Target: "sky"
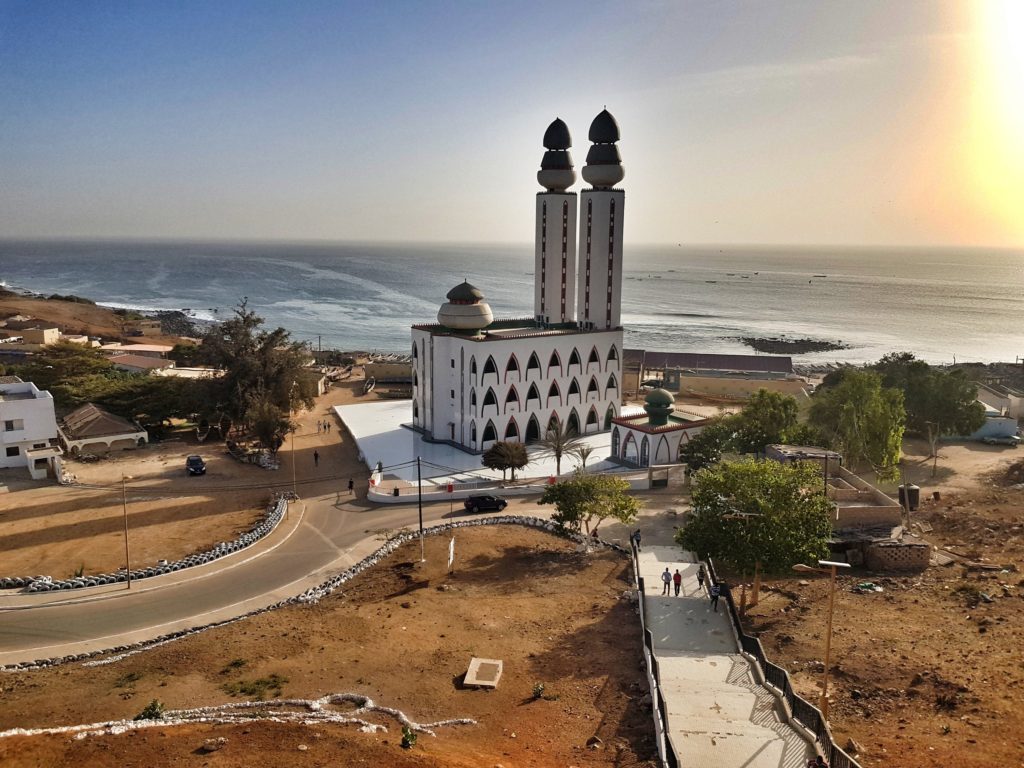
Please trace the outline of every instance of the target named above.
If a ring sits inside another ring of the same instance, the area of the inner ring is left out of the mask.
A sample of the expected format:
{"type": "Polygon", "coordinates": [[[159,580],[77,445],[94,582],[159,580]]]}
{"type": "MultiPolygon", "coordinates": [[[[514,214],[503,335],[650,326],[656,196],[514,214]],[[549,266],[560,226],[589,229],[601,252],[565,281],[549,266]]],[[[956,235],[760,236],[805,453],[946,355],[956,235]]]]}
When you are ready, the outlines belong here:
{"type": "Polygon", "coordinates": [[[586,157],[589,121],[606,106],[620,123],[627,198],[625,240],[638,243],[732,243],[1024,247],[1024,0],[917,0],[558,2],[270,2],[231,0],[192,2],[0,0],[0,237],[190,238],[466,242],[530,242],[544,129],[557,116],[569,123],[578,170],[586,157]]]}

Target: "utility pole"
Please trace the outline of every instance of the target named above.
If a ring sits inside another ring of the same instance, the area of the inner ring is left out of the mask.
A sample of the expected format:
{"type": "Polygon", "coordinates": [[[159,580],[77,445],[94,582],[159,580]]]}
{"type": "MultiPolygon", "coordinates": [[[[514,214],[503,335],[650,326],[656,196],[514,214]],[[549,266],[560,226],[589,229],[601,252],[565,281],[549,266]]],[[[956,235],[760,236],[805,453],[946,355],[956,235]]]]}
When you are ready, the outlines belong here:
{"type": "Polygon", "coordinates": [[[422,485],[421,470],[421,461],[419,456],[417,456],[417,476],[418,498],[419,537],[421,549],[421,562],[425,562],[424,532],[423,527],[422,485]]]}
{"type": "Polygon", "coordinates": [[[131,573],[129,544],[128,531],[128,520],[126,490],[126,477],[122,472],[122,495],[123,509],[124,531],[124,537],[126,561],[127,589],[130,590],[132,577],[131,573]]]}

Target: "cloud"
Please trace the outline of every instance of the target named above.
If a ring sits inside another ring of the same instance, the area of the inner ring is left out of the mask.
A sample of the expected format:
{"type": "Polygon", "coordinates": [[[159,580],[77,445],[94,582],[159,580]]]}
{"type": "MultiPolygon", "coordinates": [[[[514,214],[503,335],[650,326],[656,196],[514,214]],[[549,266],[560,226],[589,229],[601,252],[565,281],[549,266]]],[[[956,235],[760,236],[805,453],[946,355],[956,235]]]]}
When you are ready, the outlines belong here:
{"type": "Polygon", "coordinates": [[[846,55],[821,58],[778,62],[769,62],[729,67],[686,75],[683,79],[683,83],[699,87],[704,86],[717,88],[757,84],[788,83],[823,77],[832,77],[865,69],[873,65],[876,61],[875,57],[855,55],[846,55]]]}

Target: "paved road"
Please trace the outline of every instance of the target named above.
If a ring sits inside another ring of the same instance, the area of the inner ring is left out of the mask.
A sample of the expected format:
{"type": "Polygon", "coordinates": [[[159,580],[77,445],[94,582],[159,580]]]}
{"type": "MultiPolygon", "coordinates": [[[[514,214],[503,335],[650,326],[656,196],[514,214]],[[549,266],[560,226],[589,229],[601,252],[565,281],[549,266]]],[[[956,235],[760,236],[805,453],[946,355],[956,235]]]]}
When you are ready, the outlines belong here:
{"type": "MultiPolygon", "coordinates": [[[[150,639],[169,632],[234,617],[295,595],[341,571],[379,546],[381,542],[367,530],[417,526],[416,505],[374,506],[361,502],[336,504],[335,494],[293,503],[287,521],[254,547],[202,567],[135,582],[130,594],[124,585],[112,585],[66,593],[34,595],[10,595],[0,598],[0,664],[88,652],[150,639]]],[[[551,509],[537,506],[533,499],[510,499],[509,513],[544,515],[551,509]]],[[[425,526],[451,518],[449,503],[424,506],[425,526]]],[[[461,516],[458,506],[454,516],[461,516]]]]}

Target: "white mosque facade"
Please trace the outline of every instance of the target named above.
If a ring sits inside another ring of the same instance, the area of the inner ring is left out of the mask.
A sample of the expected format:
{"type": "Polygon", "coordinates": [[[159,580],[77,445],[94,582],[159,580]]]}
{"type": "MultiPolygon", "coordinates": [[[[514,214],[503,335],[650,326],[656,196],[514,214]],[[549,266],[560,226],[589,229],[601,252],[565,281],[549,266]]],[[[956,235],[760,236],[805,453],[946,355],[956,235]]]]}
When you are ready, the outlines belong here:
{"type": "Polygon", "coordinates": [[[621,318],[623,191],[614,187],[625,176],[618,150],[619,130],[614,118],[605,110],[592,123],[588,137],[592,143],[582,175],[591,186],[579,195],[567,190],[576,180],[569,151],[572,139],[564,122],[555,119],[544,135],[545,152],[537,179],[545,190],[537,194],[536,211],[534,314],[530,319],[495,319],[480,290],[466,282],[452,288],[438,314],[437,323],[412,326],[413,388],[412,425],[427,438],[478,453],[499,440],[529,442],[542,438],[556,423],[580,435],[609,430],[620,411],[623,352],[621,318]]]}

